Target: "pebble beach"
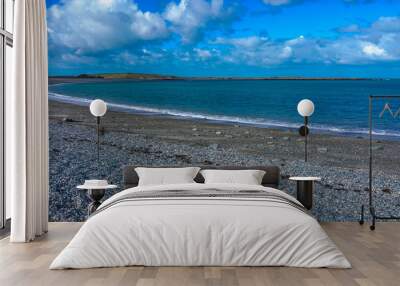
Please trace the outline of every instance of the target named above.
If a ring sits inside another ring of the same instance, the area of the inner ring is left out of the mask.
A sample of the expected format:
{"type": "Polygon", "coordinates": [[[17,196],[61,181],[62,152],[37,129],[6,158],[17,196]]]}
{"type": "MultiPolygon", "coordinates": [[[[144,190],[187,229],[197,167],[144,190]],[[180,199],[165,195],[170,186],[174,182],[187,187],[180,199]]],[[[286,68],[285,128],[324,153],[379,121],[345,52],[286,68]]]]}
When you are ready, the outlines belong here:
{"type": "MultiPolygon", "coordinates": [[[[85,221],[89,201],[84,191],[77,190],[76,186],[83,183],[85,179],[107,179],[121,188],[106,193],[106,198],[122,189],[122,169],[124,165],[147,166],[157,166],[236,165],[241,166],[264,165],[278,165],[281,169],[281,190],[295,196],[296,184],[287,179],[291,176],[318,176],[323,179],[316,184],[312,214],[320,221],[358,221],[361,204],[368,202],[368,138],[313,133],[312,126],[309,141],[309,161],[304,163],[304,141],[295,130],[260,128],[244,125],[218,123],[202,120],[189,120],[151,114],[132,114],[110,109],[102,120],[101,137],[100,166],[97,165],[96,142],[96,122],[90,113],[88,107],[49,100],[50,176],[50,190],[49,213],[50,221],[85,221]]],[[[398,215],[400,204],[399,142],[377,138],[374,142],[374,197],[377,210],[380,215],[398,215]]]]}

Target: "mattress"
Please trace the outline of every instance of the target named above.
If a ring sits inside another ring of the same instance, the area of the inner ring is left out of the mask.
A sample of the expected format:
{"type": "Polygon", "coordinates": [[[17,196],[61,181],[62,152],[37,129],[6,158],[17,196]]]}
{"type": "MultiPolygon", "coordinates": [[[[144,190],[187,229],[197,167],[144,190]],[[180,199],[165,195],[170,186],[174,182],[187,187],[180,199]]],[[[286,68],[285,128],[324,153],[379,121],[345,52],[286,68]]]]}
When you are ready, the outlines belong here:
{"type": "Polygon", "coordinates": [[[261,186],[233,184],[194,184],[184,184],[137,187],[125,190],[109,198],[99,208],[85,223],[71,241],[52,263],[49,269],[110,267],[141,265],[148,266],[276,266],[350,268],[350,263],[317,222],[297,200],[280,190],[261,186]]]}

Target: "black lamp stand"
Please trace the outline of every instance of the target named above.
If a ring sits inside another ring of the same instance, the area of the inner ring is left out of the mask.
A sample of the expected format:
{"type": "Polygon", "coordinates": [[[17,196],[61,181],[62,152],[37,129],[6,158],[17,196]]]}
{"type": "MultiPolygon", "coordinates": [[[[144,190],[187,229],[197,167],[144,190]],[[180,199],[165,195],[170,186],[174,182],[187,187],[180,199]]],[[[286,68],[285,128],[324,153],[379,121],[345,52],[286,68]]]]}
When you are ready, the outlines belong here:
{"type": "Polygon", "coordinates": [[[308,116],[305,116],[304,118],[305,134],[305,162],[307,162],[308,158],[308,132],[309,134],[308,125],[308,116]]]}
{"type": "Polygon", "coordinates": [[[100,117],[98,116],[96,117],[97,121],[97,143],[96,141],[97,149],[97,158],[98,174],[100,171],[100,117]]]}
{"type": "Polygon", "coordinates": [[[304,116],[304,125],[299,128],[299,134],[302,136],[304,136],[305,143],[304,146],[304,159],[306,163],[308,160],[308,133],[309,135],[308,120],[309,122],[308,116],[304,116]]]}

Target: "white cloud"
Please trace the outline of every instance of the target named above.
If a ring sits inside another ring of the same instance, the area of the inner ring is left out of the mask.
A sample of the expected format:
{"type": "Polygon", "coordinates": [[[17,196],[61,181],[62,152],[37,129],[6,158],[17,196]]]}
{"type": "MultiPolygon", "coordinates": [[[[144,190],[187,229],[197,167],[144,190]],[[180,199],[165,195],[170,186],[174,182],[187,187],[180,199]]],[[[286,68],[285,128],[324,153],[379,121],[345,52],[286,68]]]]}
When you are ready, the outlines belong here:
{"type": "Polygon", "coordinates": [[[127,65],[134,65],[139,63],[140,58],[136,55],[127,51],[124,51],[114,56],[114,60],[118,63],[119,63],[127,65]]]}
{"type": "MultiPolygon", "coordinates": [[[[288,5],[293,4],[298,4],[306,1],[308,0],[262,0],[266,5],[275,6],[275,7],[288,5]]],[[[343,3],[348,4],[367,4],[373,1],[374,0],[342,0],[343,3]]],[[[313,0],[309,0],[307,1],[311,1],[313,0]]]]}
{"type": "MultiPolygon", "coordinates": [[[[73,65],[100,65],[104,62],[115,62],[121,66],[154,64],[175,60],[179,62],[201,61],[205,64],[222,63],[232,63],[257,66],[270,66],[285,63],[365,64],[375,62],[400,60],[400,17],[381,17],[367,27],[361,27],[355,24],[337,29],[337,39],[316,38],[300,35],[294,38],[282,40],[275,40],[267,37],[255,35],[241,36],[225,36],[221,28],[224,23],[231,23],[234,8],[224,6],[223,0],[179,0],[179,2],[169,2],[160,13],[141,11],[133,0],[64,0],[57,4],[50,6],[48,12],[49,51],[54,57],[53,62],[59,65],[69,62],[73,65]],[[216,31],[218,36],[212,41],[197,42],[204,31],[216,31]],[[179,41],[183,41],[187,45],[180,45],[179,41]]],[[[282,5],[295,3],[289,0],[265,0],[266,5],[282,5]]]]}
{"type": "Polygon", "coordinates": [[[280,53],[279,57],[285,59],[291,57],[291,56],[293,53],[293,49],[291,47],[287,46],[283,47],[281,54],[280,53]]]}
{"type": "Polygon", "coordinates": [[[372,24],[370,31],[388,32],[400,32],[400,18],[398,17],[380,17],[377,21],[372,24]]]}
{"type": "Polygon", "coordinates": [[[219,37],[212,43],[219,44],[225,44],[234,46],[238,48],[254,49],[259,47],[261,46],[269,40],[265,37],[253,36],[248,36],[250,37],[234,38],[225,38],[219,37]]]}
{"type": "Polygon", "coordinates": [[[111,0],[98,0],[98,2],[99,6],[104,8],[107,9],[112,7],[114,3],[113,2],[115,1],[111,0]]]}
{"type": "Polygon", "coordinates": [[[232,14],[232,10],[229,8],[223,7],[223,0],[211,0],[210,2],[203,0],[182,0],[177,4],[174,2],[170,2],[167,6],[163,14],[164,18],[171,24],[171,29],[180,35],[184,43],[190,43],[197,39],[201,30],[211,22],[217,22],[225,19],[232,14]]]}
{"type": "MultiPolygon", "coordinates": [[[[211,25],[215,28],[222,28],[224,24],[231,22],[234,9],[230,7],[224,7],[223,0],[180,0],[177,4],[171,0],[160,13],[146,11],[142,11],[133,0],[66,0],[52,5],[48,9],[48,27],[50,51],[60,60],[62,53],[78,57],[95,56],[99,57],[111,53],[115,54],[120,53],[118,59],[122,60],[125,56],[127,63],[134,63],[139,61],[142,57],[134,57],[133,53],[140,51],[140,48],[148,46],[153,41],[158,43],[173,40],[173,34],[178,34],[182,42],[194,44],[199,39],[203,31],[211,25]]],[[[199,54],[199,57],[206,58],[208,54],[199,54]]]]}
{"type": "Polygon", "coordinates": [[[159,13],[142,12],[135,3],[130,0],[67,0],[51,6],[48,10],[48,16],[49,36],[51,41],[57,45],[74,50],[78,54],[92,53],[130,45],[142,41],[161,39],[167,37],[169,33],[164,20],[159,13]]]}
{"type": "Polygon", "coordinates": [[[280,43],[272,41],[265,37],[253,36],[248,37],[234,38],[218,38],[212,42],[213,44],[227,47],[228,51],[227,53],[221,53],[223,61],[240,64],[260,66],[267,65],[274,65],[280,63],[293,55],[293,49],[291,46],[297,42],[294,39],[292,42],[280,43]]]}
{"type": "Polygon", "coordinates": [[[212,55],[210,51],[208,50],[196,48],[193,49],[193,50],[196,54],[198,58],[202,60],[206,60],[212,57],[212,55]]]}
{"type": "Polygon", "coordinates": [[[252,36],[237,38],[217,38],[211,43],[227,50],[221,60],[241,64],[260,66],[278,65],[285,62],[300,63],[350,64],[364,64],[374,62],[394,60],[400,60],[400,24],[400,18],[393,17],[389,18],[380,18],[369,27],[364,29],[359,29],[359,32],[352,34],[343,33],[336,39],[319,39],[301,36],[283,41],[275,41],[264,37],[256,36],[252,36]]]}
{"type": "Polygon", "coordinates": [[[164,55],[164,51],[160,50],[151,50],[144,48],[139,50],[131,51],[125,50],[121,52],[114,54],[110,55],[112,61],[122,66],[140,65],[153,64],[158,63],[163,60],[166,55],[164,55]]]}
{"type": "Polygon", "coordinates": [[[371,43],[367,43],[363,46],[362,51],[368,56],[379,57],[383,57],[387,56],[387,55],[386,51],[382,48],[381,48],[376,45],[371,43]]]}

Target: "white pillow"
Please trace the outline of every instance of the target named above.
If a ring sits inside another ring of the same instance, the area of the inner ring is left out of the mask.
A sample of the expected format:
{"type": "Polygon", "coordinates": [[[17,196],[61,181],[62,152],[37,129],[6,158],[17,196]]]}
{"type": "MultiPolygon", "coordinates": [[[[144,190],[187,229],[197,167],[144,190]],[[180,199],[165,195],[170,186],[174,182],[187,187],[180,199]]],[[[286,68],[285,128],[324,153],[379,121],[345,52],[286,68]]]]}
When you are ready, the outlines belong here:
{"type": "Polygon", "coordinates": [[[200,172],[204,178],[206,184],[215,183],[227,183],[240,184],[257,185],[261,185],[264,176],[266,172],[261,170],[219,170],[207,169],[200,172]]]}
{"type": "Polygon", "coordinates": [[[176,168],[152,168],[138,167],[134,169],[137,173],[139,178],[138,186],[158,185],[171,184],[176,184],[195,183],[194,180],[200,169],[200,168],[196,167],[176,168]]]}

